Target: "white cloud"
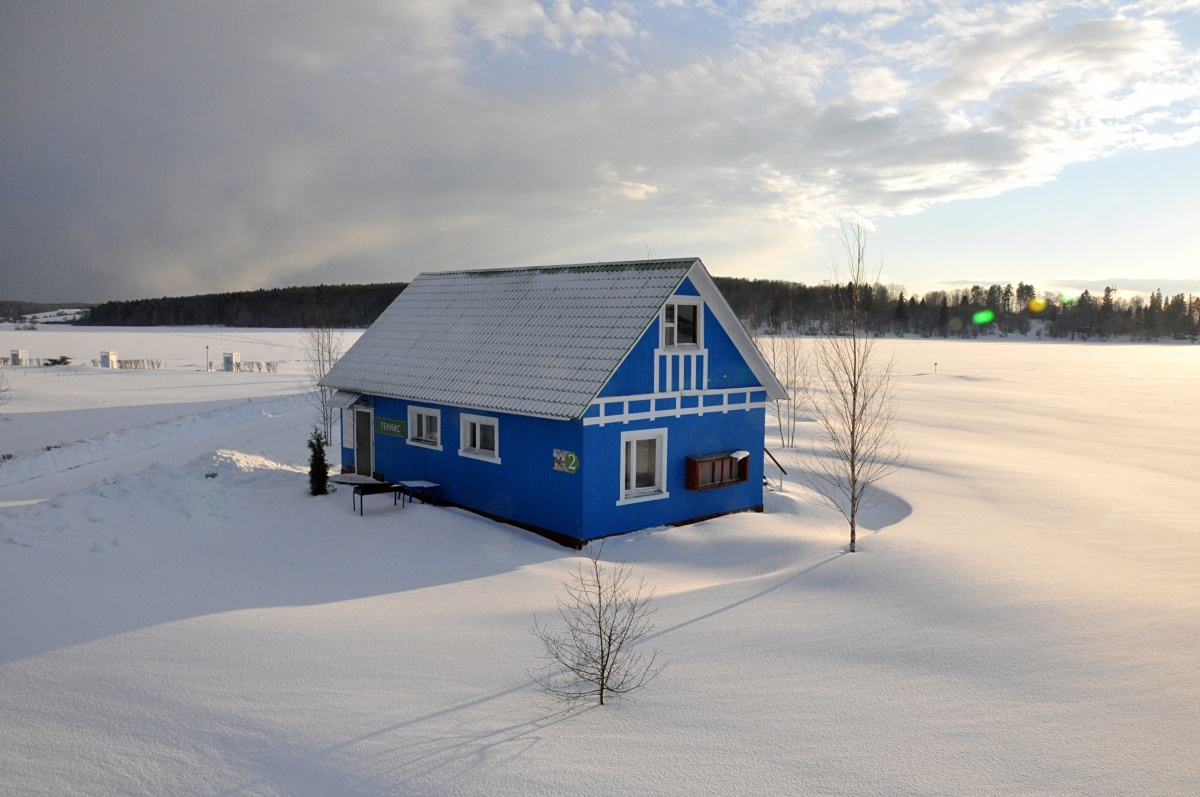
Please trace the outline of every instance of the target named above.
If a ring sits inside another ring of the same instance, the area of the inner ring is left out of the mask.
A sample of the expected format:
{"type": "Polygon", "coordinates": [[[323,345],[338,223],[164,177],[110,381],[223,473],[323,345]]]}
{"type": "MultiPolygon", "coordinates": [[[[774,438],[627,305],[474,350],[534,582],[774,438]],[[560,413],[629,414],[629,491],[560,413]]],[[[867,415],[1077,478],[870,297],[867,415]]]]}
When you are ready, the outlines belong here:
{"type": "Polygon", "coordinates": [[[1182,146],[1200,141],[1200,54],[1181,38],[1163,3],[1071,2],[762,2],[733,19],[741,6],[669,2],[654,10],[620,0],[408,0],[392,3],[349,0],[345,5],[300,4],[284,19],[254,4],[214,3],[195,15],[167,5],[141,15],[91,7],[75,16],[28,10],[0,18],[0,72],[17,77],[0,85],[0,113],[8,135],[0,166],[8,177],[0,188],[0,257],[58,285],[66,263],[90,280],[91,290],[134,295],[158,262],[175,264],[162,277],[201,291],[249,277],[266,285],[313,273],[319,279],[403,278],[397,267],[493,265],[608,256],[608,249],[669,240],[707,242],[729,253],[744,238],[746,251],[760,252],[769,238],[806,240],[843,216],[875,217],[916,212],[937,203],[996,194],[1054,179],[1066,165],[1125,150],[1182,146]]]}

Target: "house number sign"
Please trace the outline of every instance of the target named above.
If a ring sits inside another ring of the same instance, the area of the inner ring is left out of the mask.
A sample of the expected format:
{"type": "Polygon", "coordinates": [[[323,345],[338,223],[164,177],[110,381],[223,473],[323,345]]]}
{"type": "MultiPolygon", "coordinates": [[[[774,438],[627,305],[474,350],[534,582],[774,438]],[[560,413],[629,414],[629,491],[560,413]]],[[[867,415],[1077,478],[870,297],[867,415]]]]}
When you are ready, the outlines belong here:
{"type": "Polygon", "coordinates": [[[580,465],[580,461],[576,452],[559,449],[553,449],[553,464],[554,470],[566,472],[572,474],[576,473],[580,465]]]}

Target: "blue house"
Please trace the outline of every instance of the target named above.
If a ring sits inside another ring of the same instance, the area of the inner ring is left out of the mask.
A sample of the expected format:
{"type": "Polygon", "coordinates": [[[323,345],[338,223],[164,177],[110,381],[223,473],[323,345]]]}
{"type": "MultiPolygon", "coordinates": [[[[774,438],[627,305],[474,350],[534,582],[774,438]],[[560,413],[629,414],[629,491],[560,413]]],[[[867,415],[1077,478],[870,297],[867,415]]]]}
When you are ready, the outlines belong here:
{"type": "Polygon", "coordinates": [[[334,400],[342,409],[342,468],[390,481],[425,479],[438,484],[437,499],[531,530],[574,548],[595,539],[664,524],[682,524],[742,510],[761,510],[766,403],[787,395],[698,258],[420,274],[327,374],[320,384],[337,389],[334,400]]]}

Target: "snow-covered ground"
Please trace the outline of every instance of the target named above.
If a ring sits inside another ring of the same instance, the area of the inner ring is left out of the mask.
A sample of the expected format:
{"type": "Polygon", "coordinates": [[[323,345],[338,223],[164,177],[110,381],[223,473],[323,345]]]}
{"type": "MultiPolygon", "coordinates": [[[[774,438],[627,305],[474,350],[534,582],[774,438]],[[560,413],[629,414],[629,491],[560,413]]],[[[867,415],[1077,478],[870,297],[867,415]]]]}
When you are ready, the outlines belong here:
{"type": "Polygon", "coordinates": [[[537,664],[532,617],[550,618],[559,585],[578,555],[532,535],[458,511],[368,498],[364,518],[352,513],[347,493],[309,498],[304,470],[311,409],[303,402],[299,338],[295,331],[232,330],[0,330],[2,346],[87,362],[102,349],[167,361],[162,371],[99,372],[90,367],[5,369],[13,396],[0,429],[0,500],[0,794],[84,795],[1048,794],[1175,795],[1200,793],[1200,487],[1200,347],[988,341],[895,341],[908,466],[888,480],[851,556],[844,526],[793,480],[766,500],[767,511],[611,539],[603,556],[629,561],[658,590],[655,638],[669,666],[646,690],[620,704],[565,712],[534,689],[529,673],[537,664]],[[202,372],[204,344],[281,364],[279,375],[202,372]]]}

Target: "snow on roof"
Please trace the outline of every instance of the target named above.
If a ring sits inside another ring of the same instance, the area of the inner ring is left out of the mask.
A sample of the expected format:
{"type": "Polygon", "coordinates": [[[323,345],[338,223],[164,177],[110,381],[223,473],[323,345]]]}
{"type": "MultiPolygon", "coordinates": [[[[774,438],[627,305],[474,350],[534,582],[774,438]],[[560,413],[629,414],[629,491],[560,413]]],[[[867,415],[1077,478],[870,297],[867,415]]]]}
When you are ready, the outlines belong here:
{"type": "Polygon", "coordinates": [[[561,418],[581,417],[588,405],[698,259],[684,259],[419,274],[322,380],[323,385],[351,391],[493,410],[561,418]]]}

